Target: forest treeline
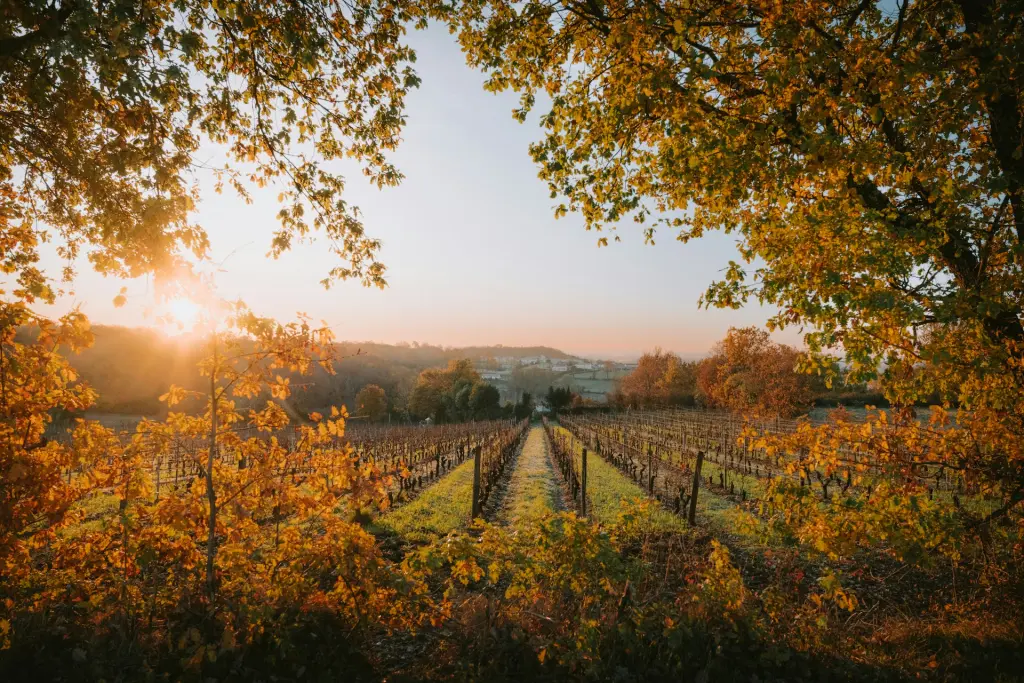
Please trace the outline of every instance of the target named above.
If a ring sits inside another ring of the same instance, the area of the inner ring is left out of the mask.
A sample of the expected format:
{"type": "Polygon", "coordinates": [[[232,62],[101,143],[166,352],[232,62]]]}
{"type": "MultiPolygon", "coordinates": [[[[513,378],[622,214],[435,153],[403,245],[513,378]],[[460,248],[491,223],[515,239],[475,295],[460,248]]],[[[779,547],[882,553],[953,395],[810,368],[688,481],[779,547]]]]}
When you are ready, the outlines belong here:
{"type": "Polygon", "coordinates": [[[641,356],[635,370],[620,380],[607,400],[612,406],[623,408],[644,408],[674,406],[697,406],[729,410],[740,414],[753,412],[767,415],[792,417],[803,414],[813,406],[887,406],[890,402],[876,384],[855,380],[837,359],[818,367],[805,368],[801,365],[802,355],[799,349],[772,341],[768,333],[755,327],[731,328],[726,337],[717,343],[707,357],[699,360],[684,360],[678,355],[658,348],[641,356]]]}
{"type": "MultiPolygon", "coordinates": [[[[837,361],[826,372],[796,373],[799,350],[772,342],[767,334],[754,328],[733,329],[703,360],[685,360],[673,353],[657,349],[642,356],[636,369],[621,380],[607,401],[619,407],[702,406],[741,410],[754,405],[782,414],[799,414],[814,405],[888,405],[886,398],[873,384],[850,381],[837,361]]],[[[375,418],[452,420],[494,418],[505,412],[497,395],[480,388],[471,409],[469,396],[475,384],[485,384],[473,369],[473,360],[485,365],[496,356],[568,358],[568,354],[549,347],[448,347],[421,343],[398,344],[339,342],[334,346],[339,359],[334,375],[318,370],[302,380],[285,407],[298,416],[332,405],[347,405],[357,414],[357,395],[367,386],[379,387],[385,393],[386,409],[375,418]],[[457,377],[436,392],[437,379],[453,372],[449,364],[459,364],[455,375],[471,373],[473,378],[457,377]],[[455,384],[468,386],[466,395],[458,399],[455,384]],[[450,394],[443,406],[439,395],[450,394]],[[420,385],[419,400],[413,395],[420,385]]],[[[99,325],[91,327],[96,343],[70,356],[70,362],[80,376],[100,396],[92,410],[101,413],[132,415],[158,415],[167,408],[159,399],[171,384],[195,389],[202,380],[196,364],[208,350],[194,337],[171,337],[152,329],[99,325]]],[[[530,367],[513,374],[529,393],[542,396],[557,375],[545,371],[538,386],[528,383],[530,367]]],[[[21,335],[30,336],[28,328],[21,335]]]]}
{"type": "MultiPolygon", "coordinates": [[[[82,379],[96,391],[99,397],[93,408],[96,412],[135,415],[156,415],[167,409],[160,399],[171,384],[195,389],[202,380],[196,363],[208,352],[202,342],[190,337],[169,337],[156,330],[94,324],[91,329],[95,339],[93,345],[69,356],[70,362],[82,379]]],[[[369,384],[385,390],[388,411],[398,420],[408,415],[408,400],[423,370],[445,367],[455,360],[485,360],[500,356],[517,358],[544,355],[550,358],[569,358],[568,354],[550,347],[479,346],[458,348],[416,343],[397,344],[340,342],[334,346],[338,359],[334,375],[318,370],[303,380],[289,399],[290,408],[301,415],[332,405],[346,405],[354,410],[358,393],[369,384]]],[[[27,338],[33,333],[27,328],[20,336],[27,338]]]]}

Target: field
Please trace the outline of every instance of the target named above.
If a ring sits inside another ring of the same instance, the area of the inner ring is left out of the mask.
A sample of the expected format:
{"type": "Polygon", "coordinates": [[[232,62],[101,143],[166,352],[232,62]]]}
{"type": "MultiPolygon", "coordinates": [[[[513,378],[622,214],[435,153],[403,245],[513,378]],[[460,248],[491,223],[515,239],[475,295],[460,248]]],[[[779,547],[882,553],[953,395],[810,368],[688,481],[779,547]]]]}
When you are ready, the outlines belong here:
{"type": "MultiPolygon", "coordinates": [[[[581,513],[581,496],[573,493],[582,481],[582,450],[588,448],[586,483],[587,518],[599,529],[631,539],[641,529],[643,563],[625,572],[640,572],[630,580],[647,581],[654,566],[667,577],[679,571],[707,571],[704,558],[693,547],[716,547],[732,558],[738,572],[732,580],[751,585],[745,600],[760,610],[779,587],[773,577],[782,562],[812,596],[825,585],[828,599],[848,606],[828,609],[815,637],[838,638],[853,645],[872,632],[884,633],[883,643],[902,638],[902,652],[890,652],[887,645],[869,647],[861,656],[868,657],[867,678],[899,676],[896,671],[944,669],[994,651],[1002,658],[995,669],[985,669],[1007,681],[1016,680],[1004,666],[1016,657],[1020,643],[1006,614],[984,625],[970,619],[971,628],[989,638],[992,651],[976,644],[936,664],[926,639],[950,638],[957,627],[930,614],[934,599],[951,596],[940,572],[902,572],[892,577],[875,576],[872,572],[893,571],[892,561],[883,554],[860,553],[854,563],[832,561],[810,548],[799,552],[791,540],[769,534],[759,506],[774,479],[787,479],[785,463],[735,445],[743,431],[731,420],[711,412],[685,411],[622,416],[566,417],[560,425],[533,427],[513,465],[507,497],[493,519],[498,525],[531,532],[507,548],[518,548],[523,539],[557,546],[565,542],[565,525],[548,526],[560,507],[581,513]],[[680,471],[691,481],[696,450],[706,450],[696,508],[696,527],[686,523],[686,504],[676,507],[680,471]],[[932,585],[932,592],[909,599],[906,592],[923,585],[932,585]],[[905,633],[908,620],[919,625],[920,637],[905,633]],[[653,479],[647,467],[655,460],[653,479]]],[[[452,497],[472,495],[469,469],[458,469],[412,503],[388,516],[403,520],[422,519],[435,535],[466,526],[465,504],[459,514],[447,516],[444,511],[459,508],[452,497]]],[[[391,530],[417,543],[425,538],[415,522],[405,521],[391,530]]],[[[779,639],[808,637],[798,622],[772,627],[779,639]]],[[[821,495],[820,478],[804,479],[805,490],[821,495]]],[[[808,607],[798,602],[785,609],[794,609],[793,619],[808,607]]],[[[605,559],[597,561],[609,576],[616,575],[605,559]]]]}
{"type": "MultiPolygon", "coordinates": [[[[576,613],[583,606],[590,619],[615,619],[630,629],[650,629],[652,617],[662,624],[686,624],[690,647],[757,627],[760,639],[745,646],[759,652],[786,651],[786,659],[741,669],[749,673],[768,670],[788,678],[811,666],[845,671],[855,655],[865,668],[851,677],[868,680],[935,668],[948,671],[1000,652],[985,671],[1006,681],[1020,643],[1010,616],[988,611],[983,625],[972,613],[955,620],[933,616],[934,601],[954,599],[941,570],[900,572],[887,554],[864,550],[841,562],[795,538],[774,533],[766,502],[780,484],[795,486],[821,509],[829,507],[828,491],[865,492],[863,482],[811,468],[787,453],[770,453],[748,430],[789,437],[797,424],[779,420],[755,424],[712,411],[671,410],[566,416],[557,425],[500,422],[430,427],[352,427],[343,438],[279,435],[290,450],[268,472],[278,504],[244,516],[228,507],[226,525],[251,527],[264,552],[275,558],[291,544],[312,543],[322,532],[325,512],[341,522],[320,551],[334,556],[337,546],[375,548],[378,575],[353,566],[345,571],[345,591],[384,592],[404,630],[369,655],[373,671],[385,675],[448,679],[457,669],[481,622],[500,635],[506,628],[543,633],[547,647],[598,655],[580,644],[576,613]],[[322,499],[317,473],[360,478],[388,499],[383,510],[353,487],[340,498],[322,499]],[[965,624],[986,638],[936,659],[927,639],[946,639],[965,624]],[[693,525],[687,519],[698,452],[703,453],[693,525]],[[827,643],[838,659],[823,661],[819,647],[803,649],[808,638],[827,643]],[[400,656],[396,648],[436,648],[434,655],[400,656]],[[733,614],[725,627],[709,619],[707,610],[733,614]],[[863,646],[871,632],[885,634],[879,645],[863,646]],[[774,622],[767,616],[779,609],[789,617],[774,622]],[[545,619],[567,619],[555,630],[545,619]],[[490,611],[480,612],[480,600],[491,601],[490,611]],[[905,633],[910,623],[923,635],[905,633]],[[921,585],[931,589],[909,597],[921,585]],[[345,474],[344,461],[357,467],[345,474]],[[889,649],[898,640],[899,655],[889,649]]],[[[123,507],[116,485],[87,496],[76,507],[84,516],[61,536],[65,542],[91,543],[116,531],[144,509],[173,510],[183,503],[202,506],[201,462],[188,454],[205,452],[202,442],[170,449],[184,464],[147,470],[164,477],[157,501],[123,507]]],[[[951,504],[953,491],[961,491],[963,506],[984,505],[969,486],[921,469],[913,483],[932,477],[935,504],[951,504]]],[[[224,453],[217,463],[225,493],[261,484],[253,464],[243,468],[224,453]]],[[[640,654],[664,646],[656,639],[643,642],[631,665],[652,675],[692,669],[640,654]]],[[[501,653],[492,665],[533,678],[548,670],[535,654],[527,661],[501,653]]],[[[222,543],[222,567],[238,552],[227,537],[222,543]]],[[[371,639],[385,637],[377,621],[360,626],[371,639]]],[[[90,473],[78,468],[68,473],[71,484],[88,479],[90,473]]],[[[352,603],[354,629],[368,603],[352,603]]],[[[856,459],[860,471],[875,472],[883,465],[856,459]]],[[[278,443],[249,435],[249,449],[278,443]]],[[[973,590],[958,583],[955,596],[961,600],[973,590]]],[[[727,679],[730,670],[709,661],[727,679]]]]}
{"type": "Polygon", "coordinates": [[[616,382],[629,372],[623,370],[597,370],[593,371],[582,371],[566,374],[558,378],[554,385],[558,387],[566,387],[586,398],[599,402],[604,402],[607,394],[613,391],[616,387],[616,382]]]}

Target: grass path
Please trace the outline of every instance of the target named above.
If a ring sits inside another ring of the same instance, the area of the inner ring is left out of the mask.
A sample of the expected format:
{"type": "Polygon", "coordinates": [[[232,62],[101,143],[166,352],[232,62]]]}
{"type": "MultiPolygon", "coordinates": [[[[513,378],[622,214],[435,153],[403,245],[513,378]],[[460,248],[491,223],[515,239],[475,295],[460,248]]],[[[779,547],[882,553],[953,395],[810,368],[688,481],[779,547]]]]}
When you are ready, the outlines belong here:
{"type": "MultiPolygon", "coordinates": [[[[622,510],[623,501],[645,500],[649,497],[640,487],[597,454],[593,454],[588,459],[588,499],[591,507],[590,516],[605,525],[617,521],[622,510]]],[[[652,508],[651,522],[658,531],[685,531],[688,527],[683,519],[658,505],[652,508]]]]}
{"type": "Polygon", "coordinates": [[[375,526],[410,539],[425,541],[437,536],[441,536],[469,522],[473,479],[473,459],[469,458],[410,502],[380,517],[376,522],[375,526]]]}
{"type": "Polygon", "coordinates": [[[547,514],[564,509],[561,490],[549,455],[547,438],[542,427],[534,426],[528,435],[512,475],[508,495],[504,506],[498,514],[498,521],[509,524],[521,524],[536,520],[547,514]]]}

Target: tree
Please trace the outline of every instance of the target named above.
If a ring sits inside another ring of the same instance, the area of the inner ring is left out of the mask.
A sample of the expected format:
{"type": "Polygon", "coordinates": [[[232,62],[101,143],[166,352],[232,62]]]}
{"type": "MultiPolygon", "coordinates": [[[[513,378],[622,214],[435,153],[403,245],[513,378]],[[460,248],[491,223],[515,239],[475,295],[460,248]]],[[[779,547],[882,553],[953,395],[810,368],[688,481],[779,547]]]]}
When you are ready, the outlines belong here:
{"type": "Polygon", "coordinates": [[[460,3],[449,21],[458,29],[470,63],[488,69],[490,88],[523,90],[521,117],[534,105],[534,92],[546,89],[552,106],[542,119],[547,138],[530,149],[553,193],[569,200],[557,212],[580,211],[590,228],[610,227],[630,213],[646,224],[649,239],[658,225],[674,227],[684,241],[716,228],[737,232],[744,259],[763,261],[752,276],[736,263],[708,293],[706,302],[733,307],[753,296],[785,308],[774,325],[811,323],[816,348],[842,343],[862,369],[873,371],[880,355],[907,347],[916,351],[912,329],[930,323],[971,322],[967,330],[994,345],[1024,340],[1014,301],[1021,284],[1015,254],[1024,236],[1024,158],[1018,153],[1024,134],[1021,111],[1021,6],[1010,1],[901,3],[898,12],[887,12],[881,4],[853,1],[785,7],[705,0],[689,3],[590,3],[478,0],[460,3]]]}
{"type": "Polygon", "coordinates": [[[668,405],[694,405],[695,401],[697,371],[700,363],[696,361],[684,361],[674,354],[669,354],[666,368],[661,381],[661,389],[668,405]]]}
{"type": "Polygon", "coordinates": [[[636,368],[628,375],[622,378],[619,383],[619,388],[623,396],[629,404],[644,406],[653,405],[656,401],[655,393],[656,387],[664,372],[665,356],[658,347],[653,354],[644,354],[639,360],[636,368]]]}
{"type": "Polygon", "coordinates": [[[443,416],[443,399],[447,388],[443,371],[435,369],[427,369],[420,374],[410,394],[408,404],[408,411],[413,418],[422,420],[429,417],[436,422],[443,416]]]}
{"type": "Polygon", "coordinates": [[[494,386],[485,382],[477,382],[472,388],[469,399],[469,406],[473,419],[484,420],[495,419],[499,417],[501,411],[499,390],[494,386]]]}
{"type": "Polygon", "coordinates": [[[361,0],[336,6],[304,1],[291,3],[130,0],[59,2],[32,0],[11,5],[0,24],[0,70],[4,119],[0,127],[0,186],[4,269],[15,273],[22,293],[50,300],[56,293],[36,262],[44,228],[61,236],[60,253],[68,259],[85,252],[98,272],[128,276],[156,273],[161,281],[174,281],[188,271],[181,255],[205,256],[209,243],[205,230],[191,220],[197,199],[193,173],[204,166],[197,153],[207,140],[224,152],[228,163],[210,170],[219,185],[228,185],[248,199],[248,188],[282,181],[280,225],[270,249],[275,256],[315,229],[323,232],[342,263],[329,271],[326,280],[355,277],[368,284],[383,285],[384,267],[375,259],[379,242],[365,234],[357,211],[343,197],[344,179],[323,162],[353,156],[377,186],[397,184],[401,176],[385,157],[398,143],[405,95],[419,81],[411,69],[412,52],[399,41],[412,7],[392,0],[361,0]]]}
{"type": "MultiPolygon", "coordinates": [[[[982,494],[1000,502],[985,514],[959,506],[949,514],[987,539],[1000,519],[1020,521],[1024,498],[1024,446],[1014,436],[1024,432],[1024,331],[1020,302],[1024,296],[1024,58],[1023,5],[1005,0],[914,2],[751,3],[728,0],[597,2],[470,0],[436,9],[458,33],[469,63],[488,72],[487,88],[522,92],[515,118],[524,121],[541,91],[549,107],[541,118],[545,138],[529,149],[554,197],[564,198],[555,215],[580,212],[588,228],[613,230],[626,217],[638,221],[650,242],[666,227],[684,242],[719,228],[736,236],[743,263],[730,263],[722,280],[709,286],[703,304],[737,308],[751,299],[779,308],[770,327],[800,326],[812,355],[800,367],[817,371],[829,349],[842,349],[852,384],[880,378],[888,400],[904,407],[934,393],[944,404],[960,406],[955,429],[942,428],[946,439],[967,443],[983,435],[984,446],[950,449],[941,465],[968,471],[982,494]]],[[[905,493],[907,515],[915,516],[911,493],[905,493]]],[[[823,468],[842,462],[836,448],[823,468]]]]}
{"type": "Polygon", "coordinates": [[[768,333],[755,327],[731,328],[725,338],[716,345],[711,356],[703,360],[698,368],[697,381],[702,399],[711,406],[764,416],[795,416],[806,410],[811,401],[810,377],[796,372],[798,353],[794,348],[772,342],[768,333]]]}
{"type": "Polygon", "coordinates": [[[38,301],[54,302],[61,292],[40,265],[38,244],[55,240],[58,256],[69,263],[84,255],[100,273],[126,277],[152,275],[159,286],[195,286],[188,261],[206,256],[210,240],[194,221],[196,173],[208,173],[246,198],[250,189],[280,184],[279,228],[269,248],[274,256],[319,230],[340,262],[324,281],[349,278],[382,287],[384,268],[375,257],[380,243],[365,233],[357,210],[344,198],[344,180],[329,163],[350,156],[378,186],[393,185],[401,178],[386,156],[398,143],[405,95],[418,81],[408,65],[414,55],[399,40],[412,16],[404,4],[357,0],[340,4],[134,0],[32,0],[4,4],[0,28],[0,264],[5,283],[0,294],[0,624],[0,649],[38,650],[37,643],[55,637],[84,646],[97,673],[105,652],[134,650],[141,659],[106,663],[112,670],[161,668],[154,653],[176,651],[176,662],[199,678],[216,657],[271,632],[284,644],[290,627],[277,619],[310,605],[355,629],[368,615],[405,611],[397,596],[421,583],[412,575],[396,580],[366,531],[337,514],[340,506],[381,502],[383,474],[341,442],[345,415],[338,411],[288,432],[289,439],[273,438],[290,420],[277,402],[254,407],[257,397],[288,398],[288,374],[306,374],[330,342],[304,325],[281,326],[245,313],[233,317],[233,333],[211,335],[203,392],[174,388],[165,396],[169,404],[191,396],[198,410],[170,413],[164,422],[144,421],[132,436],[119,436],[94,421],[81,420],[66,443],[45,437],[53,412],[79,413],[96,399],[61,355],[91,342],[87,320],[77,311],[51,322],[28,309],[38,301]],[[154,478],[172,458],[181,465],[179,482],[154,501],[154,478]],[[95,525],[71,527],[89,507],[112,499],[115,509],[103,508],[95,525]],[[49,619],[88,593],[89,613],[49,619]],[[208,170],[204,166],[212,146],[228,160],[208,170]],[[33,325],[31,339],[18,339],[18,327],[33,325]]]}
{"type": "Polygon", "coordinates": [[[550,386],[543,400],[554,415],[572,405],[576,395],[567,387],[556,388],[550,386]]]}
{"type": "Polygon", "coordinates": [[[481,381],[479,375],[473,367],[472,362],[466,359],[451,360],[445,369],[429,369],[422,372],[418,378],[409,398],[409,413],[417,419],[432,418],[436,423],[471,419],[470,403],[473,387],[481,381]]]}
{"type": "Polygon", "coordinates": [[[0,307],[0,571],[12,587],[28,570],[32,554],[43,549],[72,513],[71,506],[93,491],[97,484],[84,477],[64,478],[76,466],[80,472],[89,471],[104,459],[104,454],[94,449],[73,449],[45,438],[46,431],[57,409],[77,414],[95,401],[95,392],[80,383],[66,359],[56,351],[60,347],[74,351],[92,342],[87,322],[79,312],[71,313],[55,323],[34,316],[24,304],[4,303],[0,307]],[[31,323],[37,324],[35,335],[23,342],[16,340],[17,329],[31,323]]]}
{"type": "Polygon", "coordinates": [[[696,375],[696,363],[683,362],[677,355],[656,348],[653,352],[644,354],[633,371],[619,381],[616,394],[617,400],[631,406],[656,406],[693,404],[694,399],[696,375]]]}
{"type": "Polygon", "coordinates": [[[534,404],[532,396],[529,392],[524,392],[521,396],[519,401],[513,406],[513,417],[518,420],[520,420],[532,417],[534,410],[534,404]]]}
{"type": "Polygon", "coordinates": [[[387,413],[388,409],[388,400],[384,389],[376,385],[371,384],[363,387],[356,396],[356,402],[357,415],[366,416],[369,421],[374,422],[381,420],[387,413]]]}

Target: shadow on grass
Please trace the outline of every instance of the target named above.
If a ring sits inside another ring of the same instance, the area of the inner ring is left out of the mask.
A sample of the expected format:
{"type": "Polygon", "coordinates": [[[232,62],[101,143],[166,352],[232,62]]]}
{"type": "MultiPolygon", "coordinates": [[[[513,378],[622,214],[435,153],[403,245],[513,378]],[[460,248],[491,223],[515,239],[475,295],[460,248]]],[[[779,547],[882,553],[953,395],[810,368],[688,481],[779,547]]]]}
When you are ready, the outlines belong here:
{"type": "MultiPolygon", "coordinates": [[[[604,631],[594,658],[561,664],[553,651],[542,661],[529,637],[516,627],[479,624],[448,625],[428,632],[354,640],[351,628],[323,614],[305,614],[281,628],[272,628],[247,646],[221,651],[216,645],[202,651],[194,644],[147,645],[144,639],[129,640],[110,635],[94,639],[57,631],[31,638],[16,638],[10,649],[0,652],[0,680],[44,682],[171,680],[180,681],[496,681],[693,681],[701,683],[775,681],[899,682],[908,681],[1024,681],[1024,651],[1019,640],[962,636],[909,636],[877,645],[860,658],[871,658],[871,653],[889,657],[889,664],[801,653],[756,639],[753,634],[690,625],[683,637],[664,638],[626,626],[604,631]],[[935,663],[911,669],[903,655],[906,651],[935,653],[935,663]]],[[[189,629],[202,627],[182,625],[174,627],[187,642],[189,629]]],[[[217,642],[217,634],[201,633],[205,642],[217,642]]]]}

